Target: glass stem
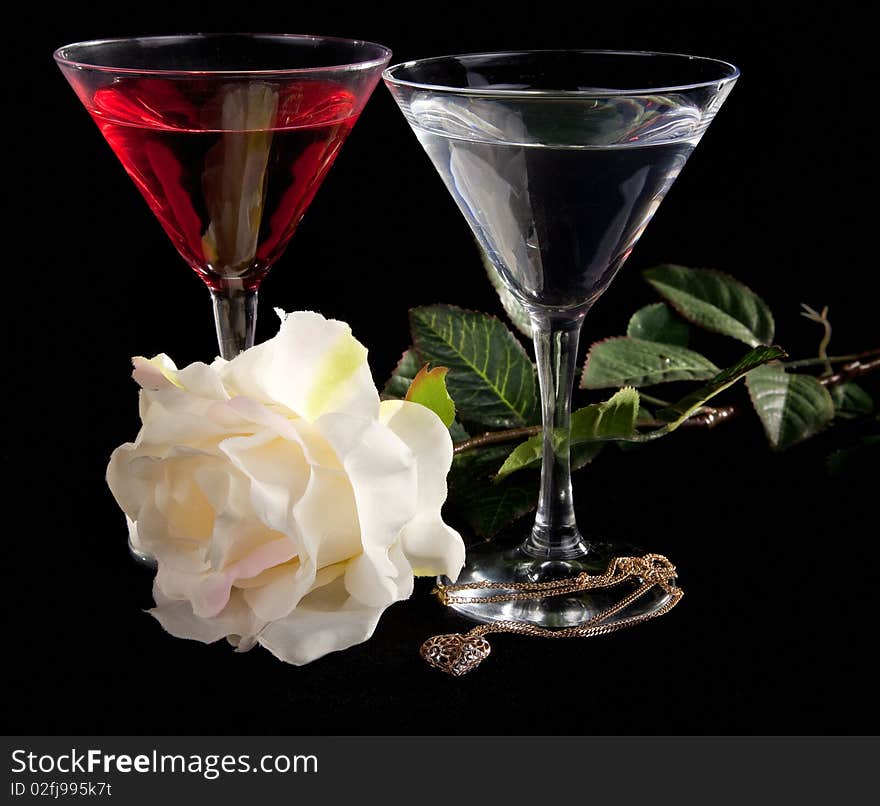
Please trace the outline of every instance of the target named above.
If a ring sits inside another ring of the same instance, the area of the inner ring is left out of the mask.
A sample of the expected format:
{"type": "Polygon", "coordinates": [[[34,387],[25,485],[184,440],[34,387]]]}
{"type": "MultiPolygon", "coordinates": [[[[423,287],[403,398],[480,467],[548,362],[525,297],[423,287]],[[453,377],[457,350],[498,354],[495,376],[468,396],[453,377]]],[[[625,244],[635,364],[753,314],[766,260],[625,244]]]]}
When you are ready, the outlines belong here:
{"type": "Polygon", "coordinates": [[[222,288],[211,290],[216,328],[221,357],[230,360],[254,344],[254,340],[257,310],[257,290],[246,289],[239,284],[230,283],[222,288]]]}
{"type": "Polygon", "coordinates": [[[521,549],[530,556],[548,560],[574,559],[588,554],[588,548],[577,527],[573,506],[570,471],[570,431],[571,399],[579,336],[584,313],[563,317],[533,314],[532,323],[540,387],[543,424],[543,451],[539,502],[534,527],[521,549]]]}

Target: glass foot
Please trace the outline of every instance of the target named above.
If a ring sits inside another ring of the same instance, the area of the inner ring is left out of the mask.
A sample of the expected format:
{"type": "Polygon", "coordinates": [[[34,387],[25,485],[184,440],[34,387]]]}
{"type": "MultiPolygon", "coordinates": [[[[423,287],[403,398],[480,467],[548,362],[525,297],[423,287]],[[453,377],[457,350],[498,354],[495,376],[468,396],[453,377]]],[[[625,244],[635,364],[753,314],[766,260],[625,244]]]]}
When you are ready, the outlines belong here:
{"type": "MultiPolygon", "coordinates": [[[[644,551],[627,544],[589,543],[587,554],[577,559],[550,560],[532,557],[524,552],[521,547],[503,548],[490,544],[469,548],[465,566],[455,584],[467,584],[486,581],[505,583],[542,582],[570,578],[584,572],[593,575],[604,574],[614,556],[644,556],[644,551]]],[[[449,607],[473,621],[484,623],[507,620],[527,623],[547,629],[559,629],[583,625],[639,588],[640,582],[634,578],[615,586],[532,600],[519,601],[450,603],[449,607]]],[[[635,601],[602,623],[610,624],[636,616],[654,613],[669,603],[672,596],[657,585],[635,601]]],[[[506,594],[505,589],[483,589],[456,591],[452,594],[458,599],[481,598],[506,594]]],[[[452,584],[444,577],[439,580],[445,584],[452,584]]]]}

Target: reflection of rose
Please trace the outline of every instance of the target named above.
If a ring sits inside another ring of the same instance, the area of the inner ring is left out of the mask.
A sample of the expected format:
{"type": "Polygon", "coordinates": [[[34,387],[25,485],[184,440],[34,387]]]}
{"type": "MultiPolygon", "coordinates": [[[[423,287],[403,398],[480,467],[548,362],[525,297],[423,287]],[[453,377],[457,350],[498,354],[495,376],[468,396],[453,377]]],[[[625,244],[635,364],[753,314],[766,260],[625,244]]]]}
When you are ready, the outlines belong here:
{"type": "Polygon", "coordinates": [[[172,635],[210,642],[226,637],[242,651],[259,642],[282,660],[299,665],[369,638],[386,606],[410,596],[414,574],[457,576],[465,557],[462,539],[440,519],[452,449],[449,433],[434,413],[418,404],[401,401],[380,402],[367,367],[365,348],[353,338],[347,325],[310,312],[287,314],[277,336],[228,362],[194,363],[178,371],[167,356],[135,360],[134,376],[141,386],[142,428],[135,443],[120,446],[111,458],[106,479],[129,520],[132,546],[158,560],[153,614],[172,635]]]}

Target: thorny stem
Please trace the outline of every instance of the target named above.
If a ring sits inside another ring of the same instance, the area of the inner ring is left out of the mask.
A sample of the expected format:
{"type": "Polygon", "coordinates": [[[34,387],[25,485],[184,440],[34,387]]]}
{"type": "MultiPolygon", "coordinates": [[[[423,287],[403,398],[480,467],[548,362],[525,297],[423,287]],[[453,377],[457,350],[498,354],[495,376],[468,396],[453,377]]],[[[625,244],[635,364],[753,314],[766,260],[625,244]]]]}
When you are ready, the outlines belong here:
{"type": "MultiPolygon", "coordinates": [[[[823,376],[817,379],[824,387],[833,387],[880,369],[880,348],[874,348],[863,352],[846,356],[828,357],[827,361],[835,363],[848,362],[836,373],[823,376]]],[[[537,425],[512,429],[489,432],[474,436],[454,445],[454,453],[459,453],[493,444],[501,443],[530,437],[542,432],[542,427],[537,425]]],[[[682,423],[682,426],[712,428],[738,417],[740,411],[735,405],[723,407],[703,407],[682,423]]],[[[806,359],[801,361],[787,362],[786,367],[808,366],[824,363],[824,359],[806,359]]],[[[638,425],[645,426],[663,425],[658,421],[639,421],[638,425]]],[[[642,399],[648,400],[650,396],[642,395],[642,399]]],[[[660,403],[659,399],[651,398],[655,402],[660,403]]]]}

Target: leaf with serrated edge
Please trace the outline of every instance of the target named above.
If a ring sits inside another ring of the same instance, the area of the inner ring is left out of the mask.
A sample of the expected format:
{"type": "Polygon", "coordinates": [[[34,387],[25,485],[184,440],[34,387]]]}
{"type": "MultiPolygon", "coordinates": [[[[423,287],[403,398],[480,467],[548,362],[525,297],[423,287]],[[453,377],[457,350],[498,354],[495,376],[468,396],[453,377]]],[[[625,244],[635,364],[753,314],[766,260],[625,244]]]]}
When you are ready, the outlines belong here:
{"type": "Polygon", "coordinates": [[[485,539],[490,539],[508,524],[536,508],[538,496],[539,482],[537,477],[527,481],[522,476],[499,485],[485,484],[485,489],[472,491],[466,502],[459,501],[455,504],[478,535],[485,539]]]}
{"type": "MultiPolygon", "coordinates": [[[[573,412],[571,418],[570,446],[573,449],[583,444],[616,437],[627,437],[633,434],[639,407],[639,394],[634,388],[625,388],[620,390],[608,400],[600,404],[593,404],[573,412]]],[[[543,434],[537,434],[519,445],[509,454],[495,477],[497,482],[519,470],[540,465],[543,451],[543,434]]],[[[598,448],[594,453],[584,452],[579,457],[580,461],[592,459],[598,452],[598,448]]]]}
{"type": "Polygon", "coordinates": [[[594,460],[605,446],[605,442],[591,442],[571,446],[570,467],[572,472],[581,469],[594,460]]]}
{"type": "Polygon", "coordinates": [[[542,460],[543,446],[543,434],[537,434],[515,447],[509,454],[495,476],[495,481],[499,482],[512,473],[525,468],[540,466],[542,460]]]}
{"type": "Polygon", "coordinates": [[[764,301],[741,282],[719,271],[708,269],[697,269],[674,265],[662,265],[645,271],[643,275],[650,285],[687,320],[708,330],[737,339],[753,347],[772,342],[775,329],[772,313],[764,301]]]}
{"type": "Polygon", "coordinates": [[[683,347],[627,337],[616,337],[597,342],[591,346],[581,378],[580,388],[591,389],[626,386],[648,386],[672,381],[709,379],[719,372],[719,368],[701,354],[683,347]]]}
{"type": "Polygon", "coordinates": [[[448,505],[463,516],[478,536],[488,540],[509,523],[537,507],[539,484],[538,475],[526,473],[498,484],[491,484],[490,477],[508,451],[507,445],[496,445],[456,455],[449,477],[449,490],[448,505]]]}
{"type": "Polygon", "coordinates": [[[630,435],[634,430],[639,408],[639,394],[633,387],[626,387],[621,389],[605,402],[588,406],[573,412],[571,419],[571,437],[573,443],[585,441],[601,436],[609,437],[630,435]]]}
{"type": "Polygon", "coordinates": [[[689,340],[689,325],[677,316],[670,307],[661,302],[648,305],[636,311],[629,320],[626,335],[633,338],[686,347],[689,340]]]}
{"type": "Polygon", "coordinates": [[[410,385],[405,397],[407,401],[417,403],[424,406],[434,412],[441,420],[445,426],[450,427],[455,418],[455,405],[448,392],[445,380],[449,369],[442,367],[436,367],[432,369],[426,364],[418,373],[410,385]]]}
{"type": "Polygon", "coordinates": [[[721,371],[707,383],[670,406],[660,410],[657,414],[658,418],[676,426],[682,422],[710,399],[758,367],[785,356],[785,352],[777,346],[760,346],[754,348],[733,365],[721,371]]]}
{"type": "Polygon", "coordinates": [[[422,363],[414,349],[410,348],[404,352],[382,391],[382,398],[387,399],[404,399],[413,379],[422,367],[422,363]]]}
{"type": "Polygon", "coordinates": [[[410,320],[415,347],[423,361],[448,367],[447,385],[462,420],[492,427],[506,427],[528,425],[536,420],[536,372],[522,345],[503,323],[494,317],[447,305],[434,305],[411,309],[410,320]]]}
{"type": "MultiPolygon", "coordinates": [[[[771,361],[784,357],[785,353],[781,348],[760,346],[751,350],[735,364],[721,371],[707,383],[670,406],[660,410],[657,414],[658,419],[667,421],[664,425],[647,432],[613,436],[595,435],[590,437],[597,445],[609,441],[617,441],[623,443],[643,443],[652,441],[672,433],[689,417],[712,398],[732,385],[745,376],[751,371],[771,361]]],[[[636,394],[635,411],[639,410],[637,393],[633,390],[628,390],[636,394]]],[[[576,412],[572,414],[573,422],[575,416],[576,412]]],[[[628,391],[623,389],[618,394],[628,391]]]]}
{"type": "Polygon", "coordinates": [[[503,307],[509,319],[516,329],[525,336],[531,339],[533,335],[530,316],[525,308],[513,295],[505,285],[496,268],[489,258],[482,246],[477,242],[483,266],[492,285],[499,297],[503,307]]]}
{"type": "Polygon", "coordinates": [[[860,386],[853,382],[849,381],[831,388],[830,393],[837,413],[844,415],[865,415],[874,412],[874,402],[870,395],[860,386]]]}
{"type": "Polygon", "coordinates": [[[466,429],[457,421],[453,421],[449,428],[451,438],[454,443],[462,442],[469,439],[470,435],[466,429]]]}
{"type": "Polygon", "coordinates": [[[747,375],[750,371],[766,363],[786,356],[785,352],[777,346],[767,347],[761,346],[751,350],[734,365],[721,371],[707,383],[670,406],[657,412],[658,419],[667,420],[666,424],[651,431],[635,434],[629,437],[617,439],[625,442],[638,443],[648,442],[667,435],[675,430],[689,417],[711,399],[747,375]]]}
{"type": "Polygon", "coordinates": [[[761,367],[750,372],[746,380],[752,403],[761,421],[771,446],[776,449],[782,450],[810,437],[822,430],[834,417],[834,405],[828,390],[812,376],[786,372],[784,365],[776,363],[761,367]]]}

